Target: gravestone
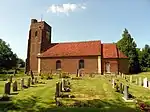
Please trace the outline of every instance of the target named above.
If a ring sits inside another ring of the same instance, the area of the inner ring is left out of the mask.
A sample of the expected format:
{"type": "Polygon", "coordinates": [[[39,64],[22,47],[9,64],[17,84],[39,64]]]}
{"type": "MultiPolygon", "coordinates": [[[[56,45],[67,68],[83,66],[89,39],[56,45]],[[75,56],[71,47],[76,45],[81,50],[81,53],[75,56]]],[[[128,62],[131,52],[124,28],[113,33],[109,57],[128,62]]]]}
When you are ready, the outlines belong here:
{"type": "Polygon", "coordinates": [[[21,81],[21,89],[25,88],[24,87],[24,78],[22,78],[21,81]]]}
{"type": "Polygon", "coordinates": [[[34,75],[32,71],[32,69],[30,72],[32,80],[33,78],[34,80],[34,75]]]}
{"type": "Polygon", "coordinates": [[[17,87],[17,82],[16,80],[13,84],[13,91],[17,91],[18,90],[17,87]]]}
{"type": "Polygon", "coordinates": [[[11,83],[10,82],[6,82],[8,83],[5,83],[5,87],[4,92],[6,94],[10,94],[11,87],[11,83]]]}
{"type": "Polygon", "coordinates": [[[115,88],[115,81],[116,80],[112,79],[112,88],[115,88]]]}
{"type": "Polygon", "coordinates": [[[143,87],[147,88],[148,86],[148,82],[147,78],[144,78],[143,81],[143,87]]]}
{"type": "Polygon", "coordinates": [[[31,78],[28,78],[28,81],[27,86],[30,87],[31,82],[31,78]]]}
{"type": "Polygon", "coordinates": [[[143,78],[139,77],[139,86],[142,86],[142,79],[143,78]]]}
{"type": "Polygon", "coordinates": [[[62,81],[61,89],[62,87],[62,91],[64,91],[64,82],[65,84],[63,77],[61,83],[62,81]]]}
{"type": "Polygon", "coordinates": [[[56,90],[55,95],[56,97],[60,97],[60,89],[61,91],[60,87],[60,83],[58,81],[56,84],[56,90]]]}
{"type": "Polygon", "coordinates": [[[122,83],[120,83],[119,90],[122,95],[123,92],[123,87],[122,83]]]}
{"type": "Polygon", "coordinates": [[[124,74],[122,72],[121,76],[122,74],[122,78],[124,78],[124,74]]]}
{"type": "Polygon", "coordinates": [[[150,81],[148,81],[148,86],[150,89],[150,81]]]}
{"type": "Polygon", "coordinates": [[[129,86],[124,86],[124,97],[127,101],[129,98],[129,93],[128,92],[129,86]]]}
{"type": "Polygon", "coordinates": [[[12,82],[12,80],[13,76],[12,77],[11,75],[9,80],[11,84],[12,82]]]}
{"type": "Polygon", "coordinates": [[[62,82],[60,82],[60,91],[63,92],[64,90],[63,89],[62,82]]]}
{"type": "Polygon", "coordinates": [[[131,74],[130,79],[130,83],[132,83],[133,77],[131,74]]]}
{"type": "Polygon", "coordinates": [[[136,78],[135,84],[138,85],[138,79],[136,78]]]}
{"type": "Polygon", "coordinates": [[[35,77],[35,83],[39,82],[37,81],[37,77],[35,77]]]}
{"type": "Polygon", "coordinates": [[[31,82],[33,86],[35,82],[34,83],[34,79],[31,78],[31,82]]]}
{"type": "Polygon", "coordinates": [[[119,88],[118,84],[115,84],[115,92],[119,92],[119,88]]]}

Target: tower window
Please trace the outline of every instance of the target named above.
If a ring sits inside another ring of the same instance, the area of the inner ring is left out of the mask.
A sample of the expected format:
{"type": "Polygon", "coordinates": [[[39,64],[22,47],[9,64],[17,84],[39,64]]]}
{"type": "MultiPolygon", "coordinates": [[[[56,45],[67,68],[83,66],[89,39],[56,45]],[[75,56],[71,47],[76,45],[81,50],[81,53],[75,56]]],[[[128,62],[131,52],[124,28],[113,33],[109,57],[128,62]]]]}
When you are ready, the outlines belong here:
{"type": "Polygon", "coordinates": [[[50,32],[48,31],[47,30],[46,35],[47,39],[50,41],[51,36],[50,38],[50,32]]]}
{"type": "Polygon", "coordinates": [[[61,69],[61,62],[62,61],[58,60],[56,62],[56,69],[61,69]]]}
{"type": "Polygon", "coordinates": [[[84,67],[84,60],[79,60],[79,69],[85,68],[84,67]]]}
{"type": "Polygon", "coordinates": [[[36,30],[35,35],[36,38],[38,32],[36,30]]]}

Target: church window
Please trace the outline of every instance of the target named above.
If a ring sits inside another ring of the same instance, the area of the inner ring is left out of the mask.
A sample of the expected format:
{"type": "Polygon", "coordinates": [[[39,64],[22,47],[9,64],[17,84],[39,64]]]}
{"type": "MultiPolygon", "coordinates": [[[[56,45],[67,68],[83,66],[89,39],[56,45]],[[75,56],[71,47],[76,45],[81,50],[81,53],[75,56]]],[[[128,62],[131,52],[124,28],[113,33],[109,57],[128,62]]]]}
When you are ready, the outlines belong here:
{"type": "Polygon", "coordinates": [[[84,60],[79,60],[79,69],[85,68],[84,67],[84,60]]]}
{"type": "Polygon", "coordinates": [[[38,32],[36,30],[35,35],[36,38],[38,32]]]}
{"type": "Polygon", "coordinates": [[[56,62],[56,69],[61,69],[61,62],[62,61],[58,60],[56,62]]]}

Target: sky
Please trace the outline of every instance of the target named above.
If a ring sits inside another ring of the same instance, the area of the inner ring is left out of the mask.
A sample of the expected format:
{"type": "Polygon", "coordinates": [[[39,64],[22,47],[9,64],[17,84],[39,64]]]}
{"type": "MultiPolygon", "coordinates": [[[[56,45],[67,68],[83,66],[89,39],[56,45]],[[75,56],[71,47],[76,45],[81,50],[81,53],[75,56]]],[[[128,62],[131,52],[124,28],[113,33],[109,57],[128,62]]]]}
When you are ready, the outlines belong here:
{"type": "Polygon", "coordinates": [[[52,28],[52,42],[62,42],[83,41],[96,40],[100,40],[104,43],[108,43],[117,42],[121,37],[123,31],[126,27],[129,32],[134,39],[137,44],[137,47],[142,48],[146,44],[150,44],[150,0],[14,0],[10,2],[10,0],[1,0],[0,5],[0,38],[7,42],[11,47],[13,52],[17,54],[19,58],[26,59],[27,55],[27,46],[29,31],[30,24],[32,19],[36,19],[40,21],[41,19],[47,22],[52,28]]]}

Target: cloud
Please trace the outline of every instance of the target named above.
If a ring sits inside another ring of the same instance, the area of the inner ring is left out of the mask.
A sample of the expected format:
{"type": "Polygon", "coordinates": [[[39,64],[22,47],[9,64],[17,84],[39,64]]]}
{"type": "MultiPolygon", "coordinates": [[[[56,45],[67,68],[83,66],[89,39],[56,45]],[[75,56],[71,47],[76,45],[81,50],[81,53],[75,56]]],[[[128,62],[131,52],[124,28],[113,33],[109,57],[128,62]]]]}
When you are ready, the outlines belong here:
{"type": "Polygon", "coordinates": [[[58,13],[56,14],[61,13],[65,13],[67,16],[69,13],[70,12],[74,12],[75,10],[80,9],[85,10],[86,8],[86,6],[81,4],[72,4],[68,3],[66,4],[56,5],[54,4],[49,7],[47,11],[48,14],[50,12],[54,13],[58,13]]]}

